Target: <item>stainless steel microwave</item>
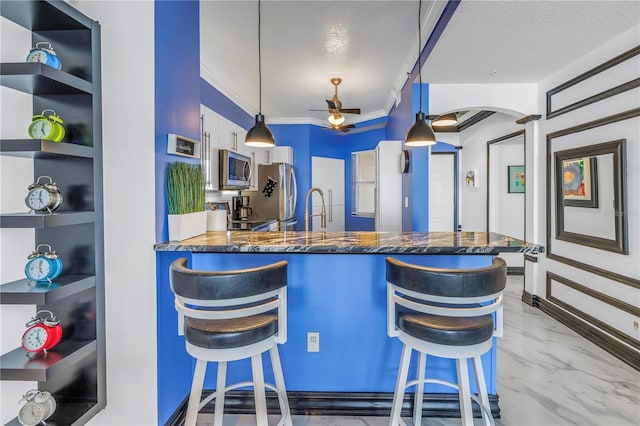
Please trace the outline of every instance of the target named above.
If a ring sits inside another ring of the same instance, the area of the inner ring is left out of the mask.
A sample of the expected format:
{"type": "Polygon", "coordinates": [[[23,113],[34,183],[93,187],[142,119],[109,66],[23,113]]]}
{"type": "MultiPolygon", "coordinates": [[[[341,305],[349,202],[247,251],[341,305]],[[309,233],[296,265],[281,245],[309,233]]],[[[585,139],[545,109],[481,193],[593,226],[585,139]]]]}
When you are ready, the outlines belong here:
{"type": "Polygon", "coordinates": [[[252,169],[251,158],[247,156],[228,150],[219,150],[219,189],[224,190],[246,189],[250,188],[252,169]]]}

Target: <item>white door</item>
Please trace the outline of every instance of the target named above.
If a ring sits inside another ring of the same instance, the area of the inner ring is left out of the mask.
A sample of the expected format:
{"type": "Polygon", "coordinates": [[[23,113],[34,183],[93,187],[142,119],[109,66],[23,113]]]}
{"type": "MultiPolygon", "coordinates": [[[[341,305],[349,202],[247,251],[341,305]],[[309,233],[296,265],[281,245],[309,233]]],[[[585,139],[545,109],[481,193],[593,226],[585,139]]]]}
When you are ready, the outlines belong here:
{"type": "MultiPolygon", "coordinates": [[[[312,157],[312,187],[318,187],[323,191],[325,203],[326,215],[326,228],[320,228],[320,216],[314,216],[312,222],[311,230],[316,231],[324,230],[329,231],[345,231],[345,169],[344,160],[340,159],[320,157],[312,157]]],[[[320,196],[313,192],[311,204],[312,208],[312,214],[320,214],[322,205],[320,196]]]]}
{"type": "Polygon", "coordinates": [[[443,231],[450,232],[455,231],[455,154],[437,154],[433,153],[430,157],[429,172],[429,232],[436,232],[443,231]]]}

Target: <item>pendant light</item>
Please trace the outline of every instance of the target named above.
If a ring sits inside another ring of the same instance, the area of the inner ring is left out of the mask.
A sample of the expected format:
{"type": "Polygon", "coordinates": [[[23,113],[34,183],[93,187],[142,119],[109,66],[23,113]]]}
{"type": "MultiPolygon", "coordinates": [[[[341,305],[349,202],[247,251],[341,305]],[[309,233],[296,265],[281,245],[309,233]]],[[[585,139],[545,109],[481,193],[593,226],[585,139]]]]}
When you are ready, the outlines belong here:
{"type": "Polygon", "coordinates": [[[418,69],[420,86],[419,111],[416,115],[416,123],[408,130],[405,140],[405,144],[408,146],[425,146],[434,145],[436,142],[436,137],[431,127],[426,122],[426,115],[421,111],[422,101],[421,54],[421,10],[422,0],[419,1],[418,21],[418,30],[419,34],[418,47],[418,69]]]}
{"type": "Polygon", "coordinates": [[[264,117],[261,112],[261,2],[258,0],[258,49],[259,71],[259,111],[255,118],[255,124],[248,132],[245,141],[245,145],[255,147],[271,147],[275,146],[274,138],[272,133],[266,125],[264,117]]]}
{"type": "Polygon", "coordinates": [[[440,116],[431,122],[432,126],[449,126],[456,125],[457,123],[456,113],[450,113],[440,116]]]}

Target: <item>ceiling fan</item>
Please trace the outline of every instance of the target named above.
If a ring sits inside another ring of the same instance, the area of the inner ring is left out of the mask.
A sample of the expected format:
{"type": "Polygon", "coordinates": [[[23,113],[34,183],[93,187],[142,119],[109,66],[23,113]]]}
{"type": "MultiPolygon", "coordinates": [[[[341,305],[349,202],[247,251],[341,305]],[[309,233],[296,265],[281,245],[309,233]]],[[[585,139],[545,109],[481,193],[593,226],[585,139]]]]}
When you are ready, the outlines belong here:
{"type": "MultiPolygon", "coordinates": [[[[342,79],[337,77],[330,80],[334,87],[334,96],[330,99],[326,99],[329,113],[331,114],[328,119],[332,129],[339,130],[344,132],[349,130],[351,128],[356,127],[353,125],[343,125],[344,117],[342,114],[360,114],[361,112],[360,108],[343,108],[341,100],[338,97],[338,86],[342,81],[342,79]]],[[[309,110],[312,111],[324,111],[322,110],[309,110]]]]}

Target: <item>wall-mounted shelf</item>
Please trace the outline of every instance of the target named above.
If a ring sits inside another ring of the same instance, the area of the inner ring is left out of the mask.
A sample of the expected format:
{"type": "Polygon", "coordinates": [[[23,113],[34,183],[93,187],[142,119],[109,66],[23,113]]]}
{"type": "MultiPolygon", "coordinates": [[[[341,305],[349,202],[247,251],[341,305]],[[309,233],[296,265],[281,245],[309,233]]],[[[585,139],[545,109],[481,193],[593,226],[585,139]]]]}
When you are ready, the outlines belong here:
{"type": "Polygon", "coordinates": [[[2,3],[2,15],[16,23],[32,31],[59,30],[79,30],[86,29],[86,25],[82,22],[87,20],[83,15],[67,5],[57,5],[47,2],[8,1],[2,3]]]}
{"type": "Polygon", "coordinates": [[[93,158],[94,154],[94,149],[88,146],[62,142],[55,142],[48,140],[24,139],[6,139],[0,141],[0,155],[38,159],[52,159],[70,157],[89,158],[93,158]]]}
{"type": "Polygon", "coordinates": [[[37,229],[81,224],[94,222],[95,216],[94,212],[64,212],[48,214],[44,213],[9,213],[0,215],[0,228],[33,228],[37,229]]]}
{"type": "Polygon", "coordinates": [[[95,286],[95,276],[77,275],[68,275],[57,278],[52,284],[44,283],[36,283],[27,279],[23,279],[0,285],[0,304],[28,304],[39,305],[48,304],[80,292],[95,286]]]}
{"type": "MultiPolygon", "coordinates": [[[[46,422],[50,425],[84,425],[106,406],[106,363],[104,301],[104,226],[103,195],[100,24],[81,13],[67,2],[55,0],[2,1],[0,7],[1,16],[31,31],[31,47],[40,42],[50,42],[62,64],[60,71],[40,63],[13,62],[22,58],[4,56],[5,63],[0,63],[0,85],[31,95],[31,109],[14,113],[5,105],[10,118],[42,114],[42,110],[53,110],[64,121],[65,133],[63,142],[27,139],[0,139],[0,153],[9,167],[21,167],[23,157],[32,161],[34,182],[42,176],[51,176],[60,188],[64,201],[60,208],[52,214],[28,212],[0,214],[0,228],[33,228],[33,247],[46,243],[54,247],[64,264],[62,275],[50,285],[36,284],[25,279],[0,284],[0,307],[11,304],[34,305],[35,310],[49,310],[55,313],[64,330],[64,339],[47,354],[29,354],[21,347],[0,356],[0,380],[36,381],[38,389],[50,391],[57,401],[56,411],[46,422]]],[[[14,197],[16,202],[26,196],[26,188],[18,187],[7,180],[2,186],[3,195],[14,197]]],[[[16,411],[21,395],[2,395],[2,410],[14,406],[16,411]]],[[[2,252],[0,267],[20,268],[2,252]]],[[[17,325],[14,321],[3,323],[1,333],[17,325]]],[[[27,135],[28,123],[13,123],[27,135]]],[[[23,238],[11,234],[4,245],[9,248],[14,238],[23,238]]],[[[15,418],[7,424],[20,425],[15,418]]],[[[10,38],[12,27],[6,26],[10,38]]]]}
{"type": "Polygon", "coordinates": [[[41,353],[26,355],[26,351],[21,347],[5,354],[0,357],[0,380],[35,381],[44,382],[54,377],[59,372],[63,372],[72,369],[86,357],[96,352],[96,341],[63,340],[45,355],[41,353]]]}
{"type": "Polygon", "coordinates": [[[36,95],[83,94],[92,94],[92,87],[91,83],[80,78],[62,71],[43,64],[35,63],[4,63],[0,64],[0,84],[22,92],[36,95]]]}

